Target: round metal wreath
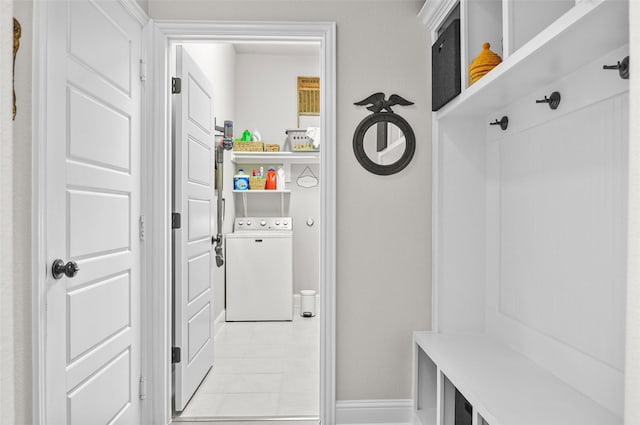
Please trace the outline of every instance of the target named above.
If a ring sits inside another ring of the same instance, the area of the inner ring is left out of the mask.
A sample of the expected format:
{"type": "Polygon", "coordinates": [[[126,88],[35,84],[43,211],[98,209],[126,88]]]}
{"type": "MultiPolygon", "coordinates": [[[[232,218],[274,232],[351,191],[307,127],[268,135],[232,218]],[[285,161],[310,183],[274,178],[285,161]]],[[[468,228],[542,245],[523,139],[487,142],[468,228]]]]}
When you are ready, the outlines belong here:
{"type": "Polygon", "coordinates": [[[415,152],[416,141],[414,132],[408,122],[400,116],[392,112],[378,112],[367,116],[360,122],[354,133],[353,144],[354,153],[359,163],[367,170],[375,174],[382,175],[389,175],[394,174],[404,169],[411,161],[415,152]],[[383,165],[373,162],[367,155],[364,150],[364,137],[369,128],[381,122],[394,124],[401,130],[405,138],[405,151],[398,161],[388,165],[383,165]]]}

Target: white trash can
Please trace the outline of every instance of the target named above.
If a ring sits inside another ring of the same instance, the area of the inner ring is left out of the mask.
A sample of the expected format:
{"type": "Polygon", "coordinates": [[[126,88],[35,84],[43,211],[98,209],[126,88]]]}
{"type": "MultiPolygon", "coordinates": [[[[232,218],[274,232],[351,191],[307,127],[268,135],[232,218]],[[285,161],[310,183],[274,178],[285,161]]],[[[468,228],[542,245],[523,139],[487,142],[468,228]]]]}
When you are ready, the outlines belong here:
{"type": "Polygon", "coordinates": [[[316,315],[316,290],[300,290],[300,315],[303,317],[312,317],[316,315]]]}

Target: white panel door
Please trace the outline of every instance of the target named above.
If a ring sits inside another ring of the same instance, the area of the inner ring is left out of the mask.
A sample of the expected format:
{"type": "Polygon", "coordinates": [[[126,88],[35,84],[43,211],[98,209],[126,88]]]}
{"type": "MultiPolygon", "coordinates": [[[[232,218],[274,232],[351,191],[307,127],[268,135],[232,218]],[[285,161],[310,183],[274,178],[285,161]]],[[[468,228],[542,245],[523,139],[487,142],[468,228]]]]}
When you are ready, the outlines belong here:
{"type": "Polygon", "coordinates": [[[173,95],[174,149],[173,211],[181,214],[181,228],[174,230],[173,241],[174,265],[174,327],[174,346],[181,349],[180,362],[176,363],[174,369],[174,403],[176,411],[182,411],[213,364],[212,304],[213,248],[211,239],[214,232],[212,222],[214,207],[214,121],[211,83],[186,52],[178,45],[176,72],[181,81],[182,93],[173,95]]]}
{"type": "Polygon", "coordinates": [[[140,253],[137,227],[140,205],[140,88],[139,67],[142,27],[117,1],[66,0],[48,2],[47,10],[46,163],[46,253],[49,266],[46,283],[46,424],[58,425],[140,424],[138,385],[140,374],[140,253]],[[57,259],[78,264],[79,272],[55,278],[50,266],[57,259]]]}

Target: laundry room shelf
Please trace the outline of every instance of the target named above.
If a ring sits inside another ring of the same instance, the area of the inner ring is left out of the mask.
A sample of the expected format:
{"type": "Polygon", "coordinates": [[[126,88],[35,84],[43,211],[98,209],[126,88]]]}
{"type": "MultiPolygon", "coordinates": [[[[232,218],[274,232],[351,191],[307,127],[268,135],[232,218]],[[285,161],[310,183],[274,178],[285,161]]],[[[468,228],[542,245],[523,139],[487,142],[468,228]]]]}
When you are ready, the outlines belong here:
{"type": "Polygon", "coordinates": [[[246,194],[250,193],[251,194],[280,194],[289,193],[292,191],[288,190],[233,190],[233,193],[237,193],[246,194]]]}
{"type": "Polygon", "coordinates": [[[290,197],[291,190],[286,189],[284,190],[233,190],[233,193],[241,198],[243,209],[243,216],[247,218],[249,211],[248,202],[248,198],[252,198],[256,199],[254,195],[258,197],[266,197],[273,200],[272,196],[279,195],[280,199],[280,216],[285,216],[286,212],[290,197]]]}
{"type": "Polygon", "coordinates": [[[238,152],[234,151],[231,156],[231,160],[236,163],[246,163],[253,164],[257,163],[272,164],[316,164],[320,162],[320,152],[238,152]]]}

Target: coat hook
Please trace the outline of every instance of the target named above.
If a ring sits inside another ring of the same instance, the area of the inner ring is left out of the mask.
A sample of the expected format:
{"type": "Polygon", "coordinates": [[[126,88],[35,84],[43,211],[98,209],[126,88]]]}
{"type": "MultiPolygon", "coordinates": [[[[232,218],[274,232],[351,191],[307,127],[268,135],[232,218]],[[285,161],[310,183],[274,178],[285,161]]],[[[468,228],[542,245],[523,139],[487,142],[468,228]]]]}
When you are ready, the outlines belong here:
{"type": "Polygon", "coordinates": [[[554,93],[551,93],[550,97],[545,96],[545,98],[541,100],[536,100],[536,103],[545,103],[549,104],[549,107],[553,110],[557,109],[561,99],[560,93],[556,91],[552,92],[554,93]]]}
{"type": "Polygon", "coordinates": [[[497,119],[493,122],[489,123],[489,125],[499,125],[502,130],[506,130],[508,127],[508,118],[507,116],[503,116],[500,120],[497,119]]]}
{"type": "Polygon", "coordinates": [[[620,78],[625,79],[629,79],[629,56],[626,56],[622,61],[618,61],[616,65],[603,65],[603,69],[610,70],[618,70],[620,78]]]}

